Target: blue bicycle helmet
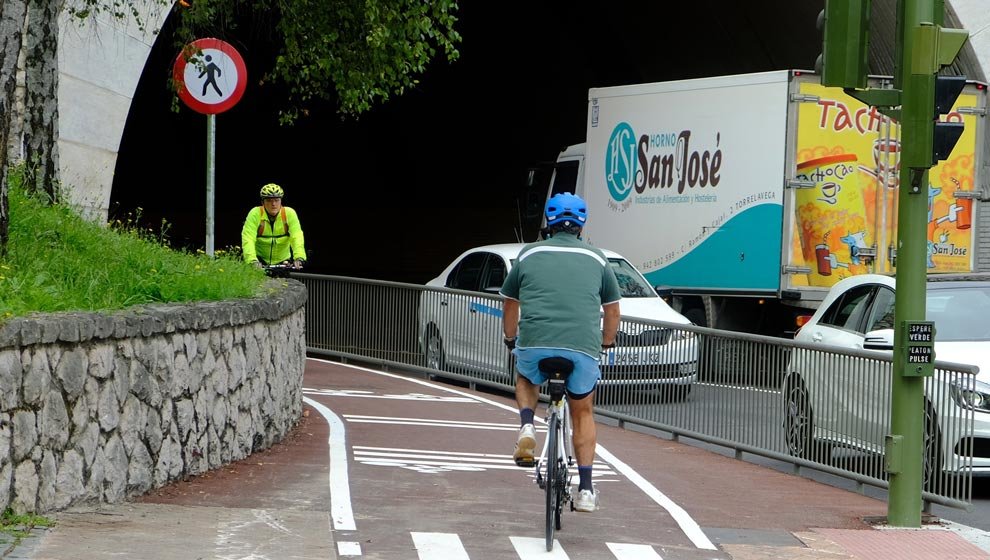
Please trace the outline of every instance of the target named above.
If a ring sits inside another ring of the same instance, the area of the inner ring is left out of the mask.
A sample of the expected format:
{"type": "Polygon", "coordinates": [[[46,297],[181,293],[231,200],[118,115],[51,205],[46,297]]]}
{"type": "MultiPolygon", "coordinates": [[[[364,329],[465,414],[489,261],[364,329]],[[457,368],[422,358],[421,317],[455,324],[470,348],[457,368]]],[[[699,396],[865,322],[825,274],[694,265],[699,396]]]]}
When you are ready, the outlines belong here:
{"type": "Polygon", "coordinates": [[[580,197],[568,192],[553,195],[547,202],[545,209],[546,222],[547,226],[551,226],[563,223],[566,225],[574,225],[579,227],[583,227],[587,218],[587,206],[584,200],[580,197]]]}

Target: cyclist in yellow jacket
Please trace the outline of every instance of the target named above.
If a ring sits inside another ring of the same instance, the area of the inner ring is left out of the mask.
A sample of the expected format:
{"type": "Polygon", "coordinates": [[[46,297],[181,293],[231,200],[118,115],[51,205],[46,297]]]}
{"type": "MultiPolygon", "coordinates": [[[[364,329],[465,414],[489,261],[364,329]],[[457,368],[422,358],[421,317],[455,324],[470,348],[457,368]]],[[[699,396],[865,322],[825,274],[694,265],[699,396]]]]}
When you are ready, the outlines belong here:
{"type": "Polygon", "coordinates": [[[282,206],[283,189],[278,184],[270,183],[261,187],[262,206],[253,208],[247,215],[242,231],[242,248],[244,260],[249,263],[255,263],[259,266],[284,263],[290,264],[295,268],[302,268],[306,260],[303,232],[296,212],[290,207],[282,206]]]}

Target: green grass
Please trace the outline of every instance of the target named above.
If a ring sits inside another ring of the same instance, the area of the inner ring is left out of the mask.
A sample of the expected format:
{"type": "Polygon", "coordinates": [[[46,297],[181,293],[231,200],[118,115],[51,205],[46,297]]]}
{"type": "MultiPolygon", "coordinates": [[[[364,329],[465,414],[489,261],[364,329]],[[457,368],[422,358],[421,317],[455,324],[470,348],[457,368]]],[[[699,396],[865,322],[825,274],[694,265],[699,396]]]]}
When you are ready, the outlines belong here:
{"type": "Polygon", "coordinates": [[[54,521],[45,517],[32,514],[14,514],[11,508],[7,508],[0,517],[0,543],[16,546],[21,540],[29,535],[31,530],[36,527],[50,527],[54,525],[54,521]]]}
{"type": "Polygon", "coordinates": [[[260,294],[266,277],[260,269],[243,262],[238,254],[216,251],[216,258],[167,248],[164,226],[159,232],[139,228],[136,217],[124,223],[116,222],[106,227],[80,219],[67,205],[48,205],[26,194],[20,187],[19,169],[11,169],[9,185],[10,234],[6,257],[0,257],[0,320],[36,312],[87,311],[117,310],[140,304],[169,302],[212,301],[254,296],[260,294]]]}

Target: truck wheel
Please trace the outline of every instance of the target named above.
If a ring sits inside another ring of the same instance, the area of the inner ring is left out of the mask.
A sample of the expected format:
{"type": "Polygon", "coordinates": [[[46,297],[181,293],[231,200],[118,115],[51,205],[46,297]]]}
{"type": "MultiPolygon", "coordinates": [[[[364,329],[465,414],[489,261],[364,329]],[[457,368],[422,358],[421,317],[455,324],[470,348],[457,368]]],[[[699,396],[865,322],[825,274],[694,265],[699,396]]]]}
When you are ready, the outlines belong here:
{"type": "MultiPolygon", "coordinates": [[[[698,355],[698,369],[699,379],[704,380],[708,380],[712,378],[714,373],[712,370],[712,346],[710,338],[703,334],[699,334],[697,338],[698,355]]],[[[703,308],[693,307],[686,310],[683,315],[694,324],[698,326],[707,327],[707,321],[703,308]]]]}
{"type": "Polygon", "coordinates": [[[703,308],[693,307],[684,312],[683,315],[695,325],[703,327],[708,327],[707,322],[707,318],[703,308]]]}

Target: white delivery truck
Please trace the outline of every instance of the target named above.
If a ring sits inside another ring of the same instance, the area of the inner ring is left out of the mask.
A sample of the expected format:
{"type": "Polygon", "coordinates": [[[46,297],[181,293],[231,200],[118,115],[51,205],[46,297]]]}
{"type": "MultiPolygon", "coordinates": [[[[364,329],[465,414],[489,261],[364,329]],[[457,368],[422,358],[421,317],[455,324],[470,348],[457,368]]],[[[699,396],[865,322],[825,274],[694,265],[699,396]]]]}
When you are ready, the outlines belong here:
{"type": "MultiPolygon", "coordinates": [[[[564,149],[556,160],[549,193],[575,192],[587,200],[590,217],[583,236],[594,245],[622,253],[654,284],[668,291],[674,307],[699,325],[779,336],[793,334],[801,316],[810,315],[831,285],[850,274],[893,271],[896,264],[897,195],[899,188],[899,128],[897,123],[835,88],[824,88],[816,75],[794,70],[593,89],[589,91],[586,142],[564,149]]],[[[930,271],[990,270],[990,189],[983,155],[986,139],[986,84],[970,82],[947,118],[965,123],[965,131],[949,158],[929,171],[928,228],[930,271]]],[[[889,80],[874,78],[870,87],[889,87],[889,80]]]]}

